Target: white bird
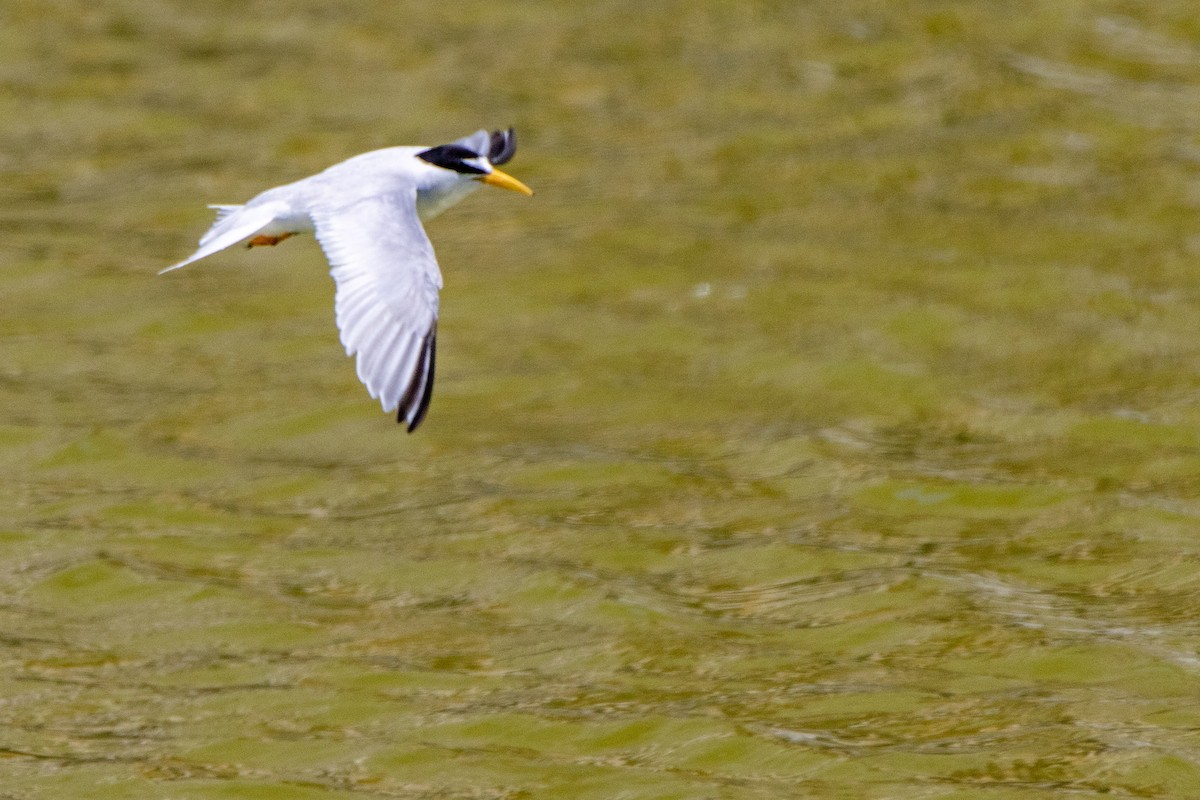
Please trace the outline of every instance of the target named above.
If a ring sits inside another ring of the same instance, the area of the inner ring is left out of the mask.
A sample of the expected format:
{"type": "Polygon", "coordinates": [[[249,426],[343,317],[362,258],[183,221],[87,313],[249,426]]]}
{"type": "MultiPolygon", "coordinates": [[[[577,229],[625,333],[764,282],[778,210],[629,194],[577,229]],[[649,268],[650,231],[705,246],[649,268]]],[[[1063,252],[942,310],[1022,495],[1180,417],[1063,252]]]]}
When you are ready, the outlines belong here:
{"type": "Polygon", "coordinates": [[[313,231],[329,262],[336,287],[335,320],[348,356],[357,355],[357,373],[372,397],[379,399],[385,412],[397,411],[397,418],[411,433],[424,419],[431,397],[434,377],[438,296],[443,281],[431,244],[421,223],[443,212],[485,183],[529,195],[534,194],[525,184],[496,168],[513,157],[517,145],[513,129],[490,133],[484,129],[449,144],[432,147],[393,147],[360,154],[303,180],[267,190],[243,205],[212,205],[218,216],[193,255],[159,273],[177,269],[243,241],[247,247],[274,245],[295,234],[313,231]]]}

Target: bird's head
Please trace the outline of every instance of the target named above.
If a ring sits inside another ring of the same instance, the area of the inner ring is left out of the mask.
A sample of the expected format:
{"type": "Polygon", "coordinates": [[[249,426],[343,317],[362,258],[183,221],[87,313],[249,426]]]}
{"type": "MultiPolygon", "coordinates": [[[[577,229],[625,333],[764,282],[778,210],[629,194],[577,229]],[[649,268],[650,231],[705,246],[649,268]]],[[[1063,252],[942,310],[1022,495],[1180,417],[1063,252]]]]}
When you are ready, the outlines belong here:
{"type": "Polygon", "coordinates": [[[512,128],[505,131],[495,131],[489,134],[485,129],[451,143],[430,148],[417,153],[416,157],[437,167],[457,173],[465,178],[532,196],[533,191],[521,181],[498,169],[496,165],[503,164],[511,159],[516,149],[516,137],[512,128]]]}

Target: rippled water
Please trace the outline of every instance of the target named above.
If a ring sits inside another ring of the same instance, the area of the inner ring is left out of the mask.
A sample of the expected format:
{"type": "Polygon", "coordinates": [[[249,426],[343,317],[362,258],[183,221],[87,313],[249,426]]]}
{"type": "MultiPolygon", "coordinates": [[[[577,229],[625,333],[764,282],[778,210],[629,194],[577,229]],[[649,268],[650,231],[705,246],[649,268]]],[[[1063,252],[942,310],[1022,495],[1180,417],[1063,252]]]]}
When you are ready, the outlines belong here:
{"type": "Polygon", "coordinates": [[[1197,335],[1200,181],[1200,29],[1191,4],[697,3],[354,4],[8,0],[0,9],[0,414],[0,798],[992,798],[1200,796],[1200,339],[1197,335]],[[164,278],[153,273],[188,254],[209,221],[205,202],[235,202],[375,146],[442,140],[511,123],[522,137],[511,171],[539,190],[535,199],[481,192],[429,226],[445,274],[437,391],[425,427],[409,437],[368,398],[337,343],[326,263],[311,239],[223,255],[164,278]]]}

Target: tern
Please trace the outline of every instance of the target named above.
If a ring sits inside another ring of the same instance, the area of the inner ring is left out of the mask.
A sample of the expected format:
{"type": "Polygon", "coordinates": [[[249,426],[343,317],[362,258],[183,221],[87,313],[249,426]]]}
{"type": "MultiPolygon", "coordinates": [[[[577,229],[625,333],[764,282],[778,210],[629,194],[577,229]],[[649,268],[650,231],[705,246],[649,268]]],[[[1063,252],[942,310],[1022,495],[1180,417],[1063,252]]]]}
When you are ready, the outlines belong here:
{"type": "Polygon", "coordinates": [[[356,356],[357,375],[372,396],[411,433],[426,416],[433,389],[439,294],[443,282],[435,254],[422,225],[485,184],[532,195],[532,189],[496,167],[511,160],[516,148],[515,132],[511,129],[489,133],[485,129],[445,145],[389,147],[355,156],[308,178],[264,191],[243,205],[211,205],[218,216],[192,256],[159,272],[170,272],[244,241],[247,247],[274,245],[298,233],[313,232],[329,263],[335,284],[335,320],[348,356],[356,356]]]}

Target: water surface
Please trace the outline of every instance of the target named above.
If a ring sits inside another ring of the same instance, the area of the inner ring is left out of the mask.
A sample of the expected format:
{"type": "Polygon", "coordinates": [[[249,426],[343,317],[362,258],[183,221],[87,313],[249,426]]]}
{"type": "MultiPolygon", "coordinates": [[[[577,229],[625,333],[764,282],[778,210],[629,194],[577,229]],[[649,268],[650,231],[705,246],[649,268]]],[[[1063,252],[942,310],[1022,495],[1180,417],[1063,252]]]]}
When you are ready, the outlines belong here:
{"type": "Polygon", "coordinates": [[[905,798],[1184,797],[1200,795],[1200,409],[1196,213],[1200,200],[1200,28],[1188,3],[551,3],[172,3],[9,0],[0,11],[0,411],[0,795],[6,798],[905,798]],[[153,273],[188,254],[210,220],[204,202],[235,202],[375,146],[444,140],[511,123],[522,137],[511,171],[538,190],[537,198],[482,191],[429,226],[445,274],[437,391],[425,426],[409,437],[368,399],[336,341],[328,267],[311,239],[222,255],[164,278],[153,273]]]}

